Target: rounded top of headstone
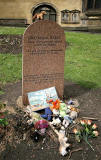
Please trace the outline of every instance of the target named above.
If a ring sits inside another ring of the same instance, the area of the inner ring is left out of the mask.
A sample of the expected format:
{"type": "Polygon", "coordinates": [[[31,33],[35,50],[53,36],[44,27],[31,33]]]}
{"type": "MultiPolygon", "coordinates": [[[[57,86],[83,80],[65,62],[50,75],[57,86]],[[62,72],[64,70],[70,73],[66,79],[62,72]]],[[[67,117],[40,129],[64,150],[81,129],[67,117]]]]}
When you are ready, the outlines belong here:
{"type": "Polygon", "coordinates": [[[51,33],[54,34],[54,33],[57,34],[55,33],[59,34],[64,37],[64,41],[65,39],[65,37],[63,28],[61,28],[61,26],[56,23],[56,22],[48,20],[41,20],[33,23],[29,26],[28,27],[25,31],[24,34],[24,36],[28,34],[32,34],[33,35],[41,31],[41,35],[43,31],[44,34],[45,32],[45,36],[47,33],[47,35],[51,33]]]}

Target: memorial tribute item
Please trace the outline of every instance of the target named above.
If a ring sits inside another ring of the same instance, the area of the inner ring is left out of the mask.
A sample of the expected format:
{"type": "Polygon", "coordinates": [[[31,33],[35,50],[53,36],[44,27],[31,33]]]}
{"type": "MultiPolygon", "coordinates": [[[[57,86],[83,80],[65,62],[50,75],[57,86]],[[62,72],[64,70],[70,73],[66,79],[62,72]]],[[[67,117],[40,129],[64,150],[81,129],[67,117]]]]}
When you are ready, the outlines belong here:
{"type": "Polygon", "coordinates": [[[57,93],[55,89],[55,87],[51,87],[49,88],[33,92],[29,92],[28,95],[28,99],[30,106],[34,107],[33,108],[33,111],[35,111],[43,109],[49,107],[48,99],[49,100],[54,100],[54,101],[59,98],[58,97],[57,93]]]}
{"type": "Polygon", "coordinates": [[[43,19],[43,15],[48,13],[44,12],[46,11],[41,11],[40,13],[36,13],[32,18],[33,20],[38,19],[42,20],[43,19]]]}
{"type": "Polygon", "coordinates": [[[56,23],[52,21],[45,20],[41,20],[39,21],[34,23],[29,26],[26,30],[23,37],[23,76],[22,80],[23,96],[23,104],[25,105],[29,104],[27,94],[30,92],[32,92],[44,89],[55,86],[59,97],[61,98],[63,96],[64,88],[64,62],[65,50],[66,46],[64,30],[56,23]]]}

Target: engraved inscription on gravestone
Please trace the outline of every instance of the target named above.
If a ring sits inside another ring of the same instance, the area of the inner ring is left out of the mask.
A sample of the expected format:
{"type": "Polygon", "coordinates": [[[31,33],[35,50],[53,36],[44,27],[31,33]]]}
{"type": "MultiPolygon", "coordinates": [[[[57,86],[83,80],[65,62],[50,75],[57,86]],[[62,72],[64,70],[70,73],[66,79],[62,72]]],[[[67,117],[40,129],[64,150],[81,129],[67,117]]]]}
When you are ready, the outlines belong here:
{"type": "Polygon", "coordinates": [[[23,38],[23,85],[23,102],[25,105],[28,104],[27,93],[30,92],[39,90],[55,86],[59,96],[62,97],[64,89],[64,65],[65,45],[65,37],[63,29],[60,26],[54,22],[50,21],[42,21],[44,20],[33,23],[29,26],[25,32],[23,38]]]}

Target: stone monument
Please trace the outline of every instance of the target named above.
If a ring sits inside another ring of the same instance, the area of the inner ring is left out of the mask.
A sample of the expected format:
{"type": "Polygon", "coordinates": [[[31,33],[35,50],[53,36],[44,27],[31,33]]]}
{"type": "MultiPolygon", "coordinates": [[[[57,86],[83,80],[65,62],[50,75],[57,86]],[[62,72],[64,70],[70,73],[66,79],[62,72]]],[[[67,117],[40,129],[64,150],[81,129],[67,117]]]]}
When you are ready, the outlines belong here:
{"type": "Polygon", "coordinates": [[[45,20],[41,20],[39,21],[34,23],[29,26],[26,30],[23,37],[23,73],[22,84],[23,104],[26,105],[28,104],[28,100],[27,95],[28,92],[36,91],[47,88],[55,86],[59,97],[63,97],[64,87],[64,62],[65,50],[66,46],[64,30],[56,23],[52,21],[45,20]]]}

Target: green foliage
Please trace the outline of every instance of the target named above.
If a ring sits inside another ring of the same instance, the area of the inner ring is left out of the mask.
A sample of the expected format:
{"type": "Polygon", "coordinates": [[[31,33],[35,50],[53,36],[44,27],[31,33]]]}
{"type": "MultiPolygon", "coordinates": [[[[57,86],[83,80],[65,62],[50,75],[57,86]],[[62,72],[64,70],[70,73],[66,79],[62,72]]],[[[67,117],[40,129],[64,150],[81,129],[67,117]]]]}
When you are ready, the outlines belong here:
{"type": "MultiPolygon", "coordinates": [[[[6,118],[7,112],[0,112],[0,122],[0,126],[3,126],[4,127],[8,125],[7,116],[6,118]]],[[[5,107],[5,103],[4,105],[1,101],[0,103],[0,111],[5,107]]]]}
{"type": "Polygon", "coordinates": [[[78,126],[76,127],[78,128],[74,128],[73,132],[75,133],[75,138],[77,142],[81,142],[83,140],[88,144],[93,151],[94,151],[94,148],[92,146],[88,141],[89,138],[94,138],[98,136],[99,134],[97,130],[95,129],[97,129],[97,125],[92,123],[92,121],[90,120],[81,120],[78,126]]]}
{"type": "Polygon", "coordinates": [[[3,108],[5,108],[6,104],[5,104],[0,101],[0,110],[3,108]]]}
{"type": "Polygon", "coordinates": [[[0,54],[0,81],[2,84],[6,84],[8,82],[18,82],[16,81],[21,80],[22,76],[22,55],[20,54],[16,55],[8,54],[0,54]]]}
{"type": "Polygon", "coordinates": [[[6,118],[1,119],[0,117],[0,125],[4,127],[8,125],[8,123],[7,118],[6,118]]]}
{"type": "Polygon", "coordinates": [[[99,34],[81,33],[70,32],[66,32],[65,35],[66,35],[66,39],[69,44],[68,48],[66,49],[65,66],[65,79],[71,80],[85,87],[92,88],[94,88],[101,87],[101,49],[101,35],[99,34]]]}
{"type": "Polygon", "coordinates": [[[4,93],[3,89],[2,86],[3,88],[1,81],[0,83],[0,95],[3,95],[4,93]]]}
{"type": "Polygon", "coordinates": [[[4,93],[4,91],[0,90],[0,95],[3,95],[4,93]]]}
{"type": "Polygon", "coordinates": [[[15,34],[13,35],[23,34],[26,28],[24,27],[0,27],[0,34],[15,34]]]}

